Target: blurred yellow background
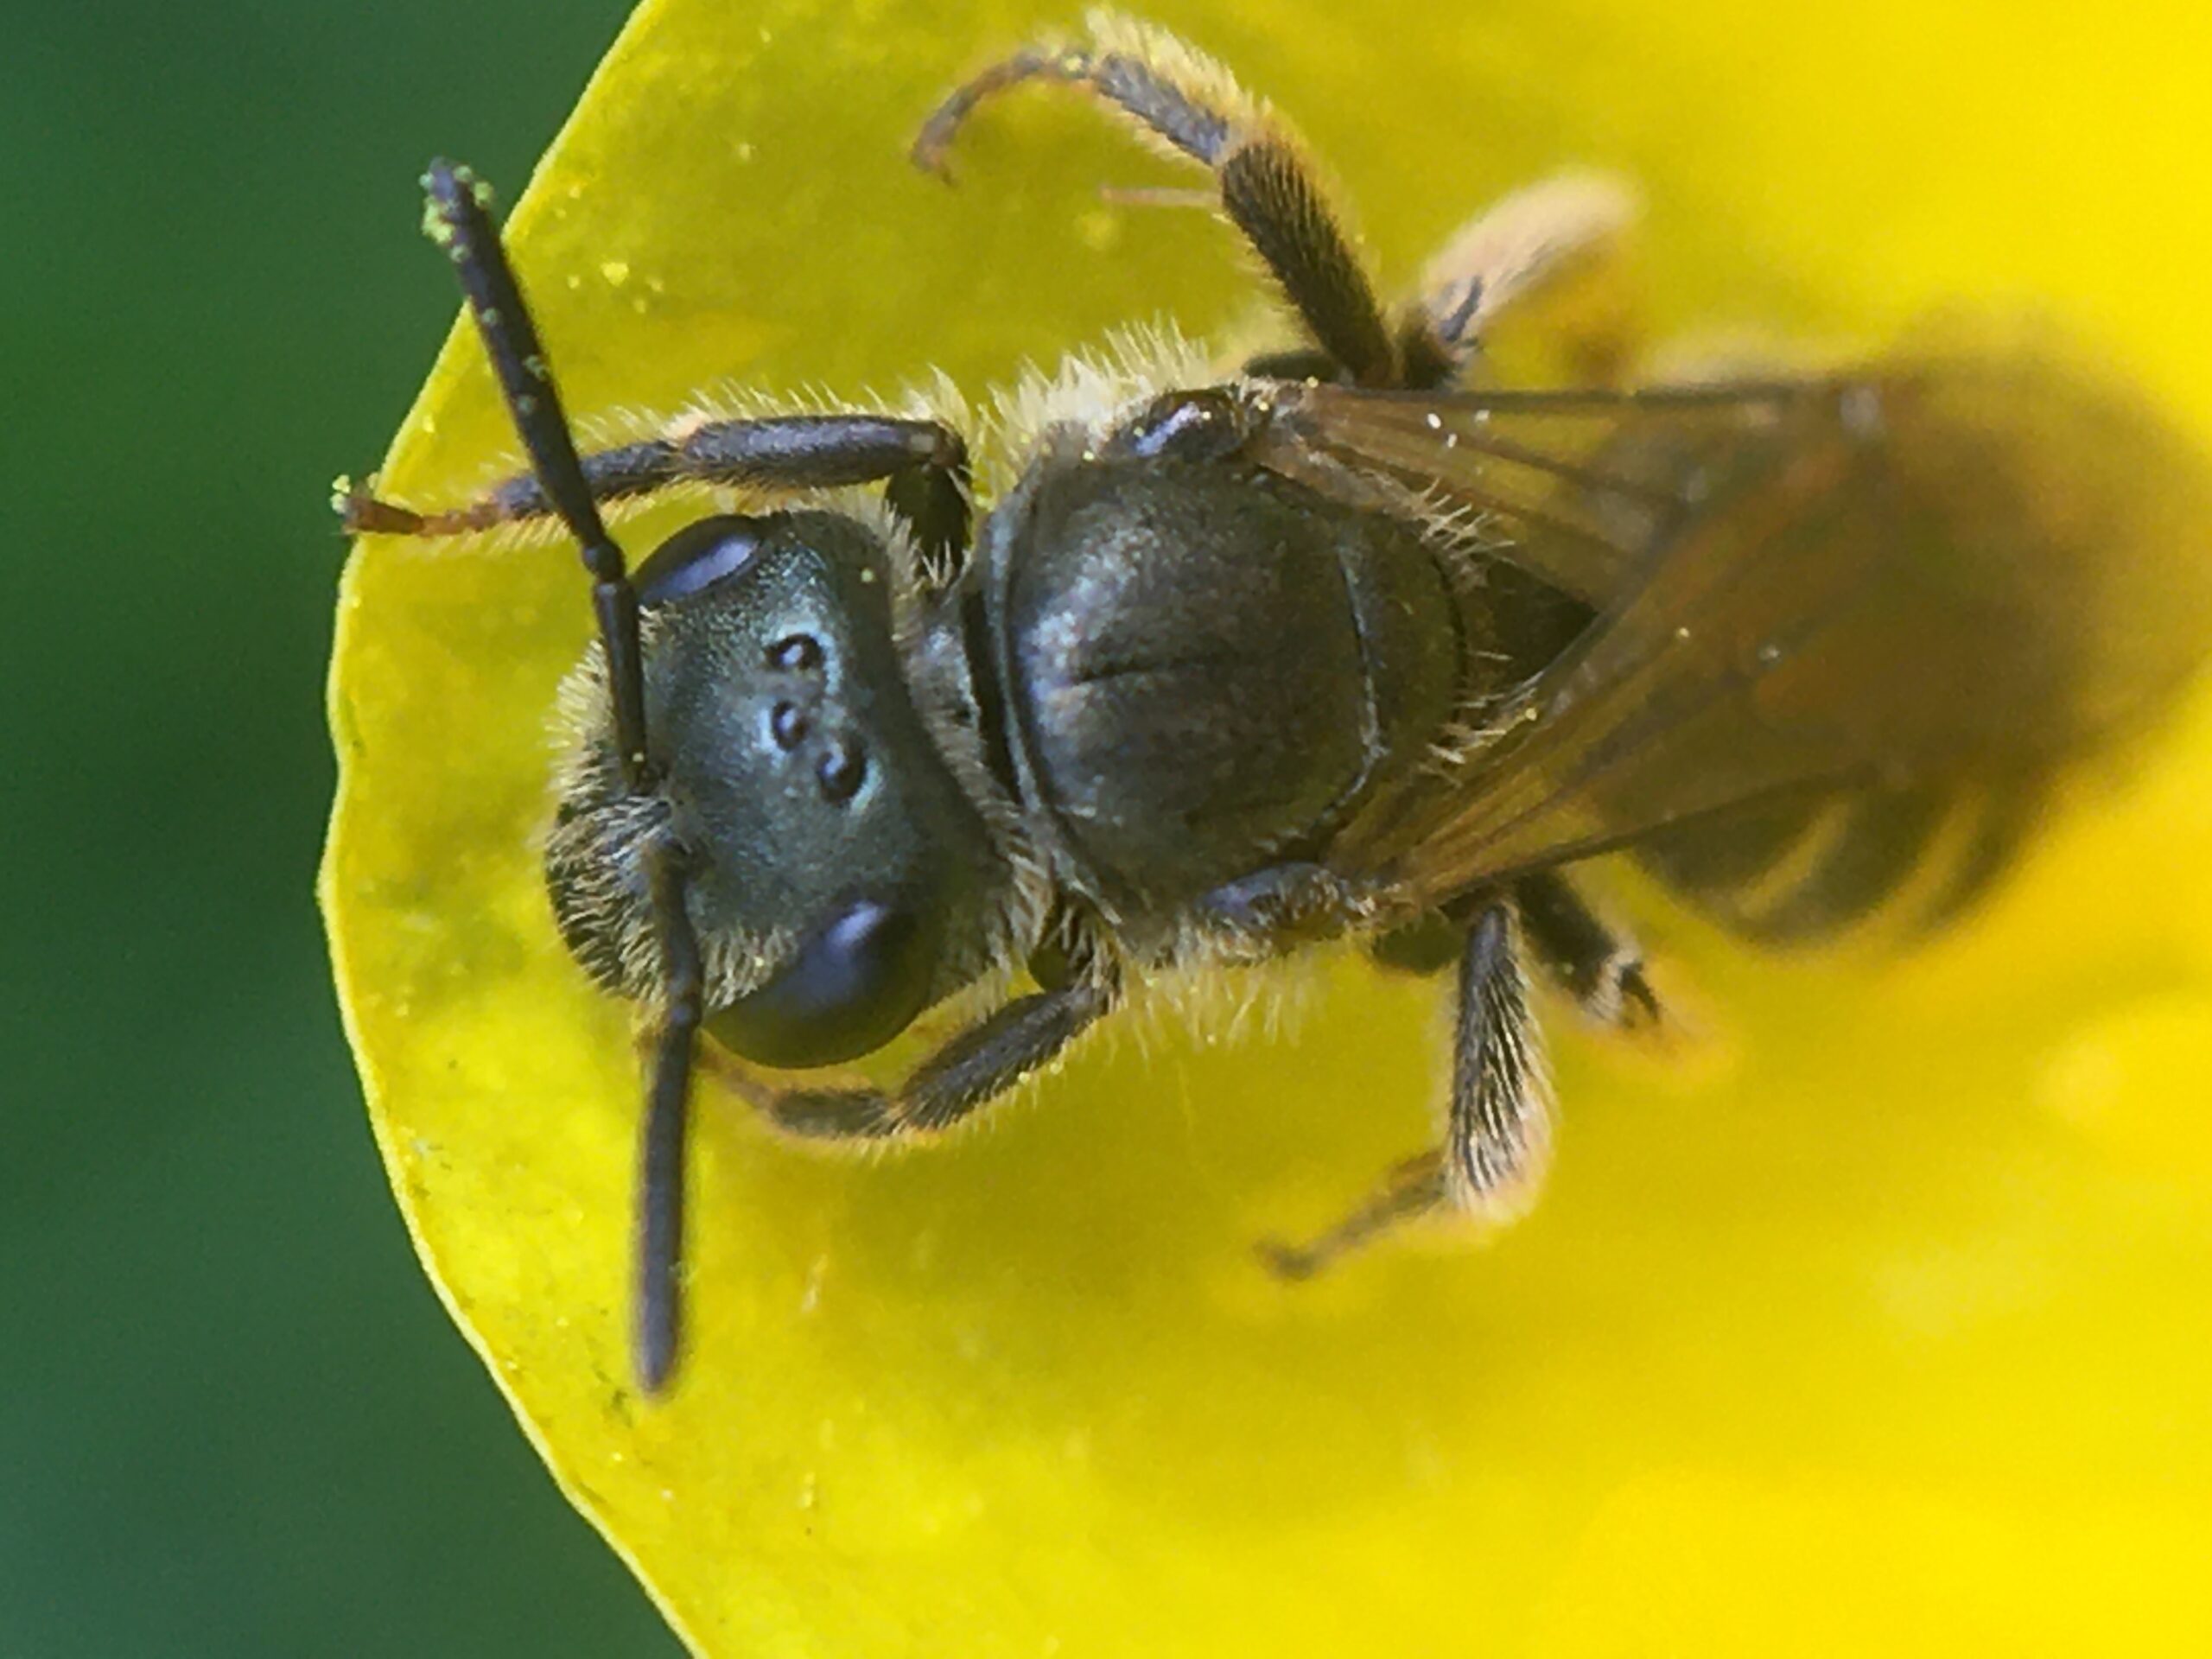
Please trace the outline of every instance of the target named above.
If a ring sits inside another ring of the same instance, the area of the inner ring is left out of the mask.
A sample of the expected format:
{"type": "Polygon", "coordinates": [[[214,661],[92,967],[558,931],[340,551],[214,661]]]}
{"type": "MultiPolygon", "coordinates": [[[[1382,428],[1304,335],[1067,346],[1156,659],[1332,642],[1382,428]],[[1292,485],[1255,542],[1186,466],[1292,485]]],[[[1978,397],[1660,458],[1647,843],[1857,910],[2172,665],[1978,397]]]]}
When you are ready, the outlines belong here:
{"type": "MultiPolygon", "coordinates": [[[[702,1651],[721,1654],[1533,1654],[2202,1651],[2212,1635],[2209,1283],[2212,1283],[2212,1145],[2202,1081],[2212,1015],[2212,709],[2201,700],[2126,781],[2109,778],[1985,915],[1907,963],[1753,959],[1662,908],[1644,925],[1703,1040],[1681,1062],[1614,1052],[1554,1020],[1564,1129],[1547,1202],[1490,1249],[1380,1251],[1316,1286],[1286,1291],[1253,1266],[1251,1239],[1325,1221],[1425,1135],[1440,1053],[1428,991],[1338,963],[1313,975],[1294,1022],[1192,1039],[1173,1020],[1141,1020],[953,1146],[866,1161],[785,1147],[710,1089],[696,1128],[690,1370],[665,1408],[630,1396],[623,1340],[637,1082],[624,1011],[593,994],[555,938],[536,873],[551,690],[587,636],[586,583],[558,548],[421,551],[370,543],[348,573],[332,702],[344,774],[326,887],[353,1030],[396,1184],[429,1261],[560,1477],[702,1651]]],[[[1657,330],[1745,323],[1872,341],[1947,299],[2034,308],[2212,430],[2212,330],[2197,314],[2212,228],[2196,171],[2212,146],[2212,56],[2182,14],[1883,4],[1808,17],[1751,5],[1244,6],[1191,2],[1152,9],[1281,105],[1333,168],[1390,284],[1489,196],[1567,163],[1618,168],[1646,190],[1643,266],[1657,330]]],[[[977,121],[950,194],[905,168],[904,139],[958,73],[1058,19],[999,3],[931,10],[659,0],[641,11],[515,216],[515,247],[573,408],[675,407],[701,382],[888,389],[942,366],[972,391],[1122,321],[1166,312],[1200,332],[1237,318],[1253,291],[1227,233],[1201,217],[1102,203],[1096,184],[1178,181],[1071,99],[1011,99],[977,121]]],[[[403,499],[447,499],[512,447],[471,340],[441,359],[383,480],[403,499]]],[[[636,553],[681,518],[658,512],[629,532],[636,553]]]]}

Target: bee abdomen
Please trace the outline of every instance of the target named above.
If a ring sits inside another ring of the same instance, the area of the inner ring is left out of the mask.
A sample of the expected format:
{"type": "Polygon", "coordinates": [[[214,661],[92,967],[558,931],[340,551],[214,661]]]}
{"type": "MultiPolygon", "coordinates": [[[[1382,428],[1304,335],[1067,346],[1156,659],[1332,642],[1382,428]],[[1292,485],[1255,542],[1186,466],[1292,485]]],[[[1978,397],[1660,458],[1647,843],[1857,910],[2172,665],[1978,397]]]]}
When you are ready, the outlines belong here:
{"type": "Polygon", "coordinates": [[[1967,909],[2009,869],[2039,813],[2044,793],[2041,780],[2018,779],[1999,786],[1960,785],[1832,793],[1783,801],[1669,829],[1638,843],[1637,857],[1672,893],[1731,931],[1756,943],[1779,946],[1814,944],[1878,924],[1900,925],[1909,931],[1930,931],[1967,909]]]}

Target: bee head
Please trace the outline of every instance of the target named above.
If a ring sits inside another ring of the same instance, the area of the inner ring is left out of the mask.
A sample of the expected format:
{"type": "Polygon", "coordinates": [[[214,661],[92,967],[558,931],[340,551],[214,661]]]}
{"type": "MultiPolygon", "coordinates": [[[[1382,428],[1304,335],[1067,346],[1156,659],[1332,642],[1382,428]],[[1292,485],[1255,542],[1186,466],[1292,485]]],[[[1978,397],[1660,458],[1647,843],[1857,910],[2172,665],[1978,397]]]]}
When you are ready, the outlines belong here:
{"type": "Polygon", "coordinates": [[[531,316],[490,218],[488,190],[467,170],[440,161],[425,175],[426,228],[452,264],[541,490],[575,539],[591,581],[599,639],[568,686],[576,734],[547,861],[555,912],[569,947],[601,982],[656,1012],[640,1147],[634,1339],[638,1381],[649,1395],[668,1386],[683,1342],[680,1283],[689,1096],[696,1040],[702,1027],[741,1053],[778,1066],[830,1065],[876,1048],[977,967],[989,887],[988,837],[914,708],[893,623],[893,562],[884,537],[852,516],[813,511],[708,518],[676,534],[633,574],[601,519],[531,316]]]}
{"type": "Polygon", "coordinates": [[[626,778],[604,649],[594,645],[570,680],[567,699],[575,729],[545,866],[555,912],[569,950],[602,986],[648,1005],[662,997],[664,918],[658,917],[651,862],[665,848],[686,870],[684,900],[703,964],[704,1030],[741,1057],[781,1068],[830,1065],[881,1047],[926,1007],[973,976],[992,893],[988,832],[931,739],[909,691],[893,628],[892,554],[873,526],[841,512],[795,511],[705,518],[676,533],[638,569],[645,748],[643,789],[626,778]]]}

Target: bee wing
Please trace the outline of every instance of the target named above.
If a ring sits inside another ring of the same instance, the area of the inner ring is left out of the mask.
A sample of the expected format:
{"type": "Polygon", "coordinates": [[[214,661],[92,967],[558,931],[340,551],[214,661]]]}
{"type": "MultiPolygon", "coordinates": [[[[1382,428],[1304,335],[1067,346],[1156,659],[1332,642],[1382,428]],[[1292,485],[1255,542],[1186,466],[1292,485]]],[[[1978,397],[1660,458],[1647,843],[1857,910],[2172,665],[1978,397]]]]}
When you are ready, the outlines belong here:
{"type": "Polygon", "coordinates": [[[1755,448],[1786,446],[1806,426],[1828,421],[1850,382],[1804,378],[1635,389],[1375,391],[1325,385],[1298,385],[1270,393],[1271,423],[1252,449],[1262,464],[1337,496],[1379,493],[1389,505],[1452,519],[1487,550],[1600,610],[1618,599],[1657,544],[1711,493],[1714,467],[1739,468],[1755,448]]]}
{"type": "Polygon", "coordinates": [[[1377,803],[1332,847],[1331,863],[1427,905],[1500,877],[1601,852],[1667,827],[1794,791],[2040,773],[2068,753],[2148,715],[2202,662],[2212,604],[2203,549],[2212,509],[2201,460],[2144,410],[2092,381],[2027,360],[1880,369],[1853,378],[1637,393],[1376,394],[1313,386],[1294,394],[1287,429],[1326,468],[1498,517],[1511,541],[1497,553],[1592,604],[1599,616],[1572,647],[1503,705],[1474,711],[1476,729],[1435,774],[1377,803]]]}

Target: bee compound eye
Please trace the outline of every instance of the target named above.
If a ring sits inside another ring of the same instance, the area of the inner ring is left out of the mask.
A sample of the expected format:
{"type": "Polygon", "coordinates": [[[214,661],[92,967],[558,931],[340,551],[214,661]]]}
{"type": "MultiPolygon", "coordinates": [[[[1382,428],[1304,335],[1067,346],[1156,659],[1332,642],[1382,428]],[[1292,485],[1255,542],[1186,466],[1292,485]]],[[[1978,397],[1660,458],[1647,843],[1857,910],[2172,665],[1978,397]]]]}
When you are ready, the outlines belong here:
{"type": "Polygon", "coordinates": [[[801,1070],[837,1064],[869,1053],[897,1036],[926,1005],[932,976],[931,937],[918,914],[903,906],[864,898],[849,901],[836,915],[805,938],[793,960],[766,984],[713,1015],[706,1024],[713,1037],[747,1059],[772,1066],[801,1070]]]}
{"type": "Polygon", "coordinates": [[[632,579],[641,605],[649,608],[696,594],[743,571],[756,558],[762,543],[760,520],[739,515],[716,515],[695,522],[669,537],[637,569],[632,579]]]}

